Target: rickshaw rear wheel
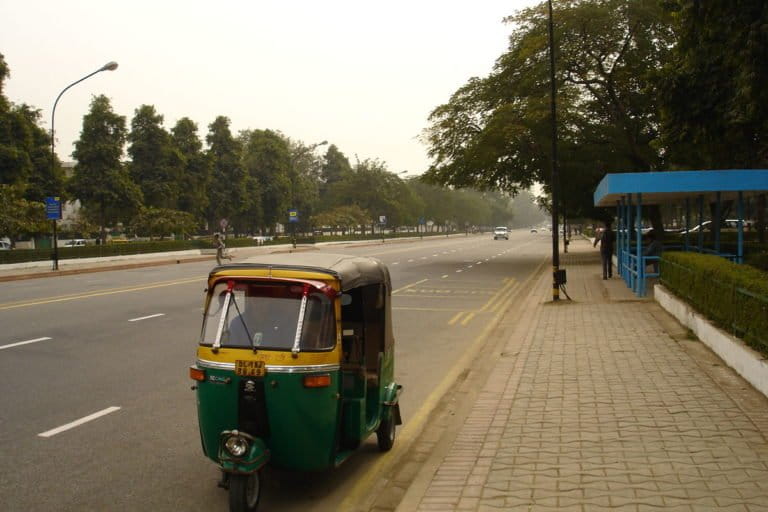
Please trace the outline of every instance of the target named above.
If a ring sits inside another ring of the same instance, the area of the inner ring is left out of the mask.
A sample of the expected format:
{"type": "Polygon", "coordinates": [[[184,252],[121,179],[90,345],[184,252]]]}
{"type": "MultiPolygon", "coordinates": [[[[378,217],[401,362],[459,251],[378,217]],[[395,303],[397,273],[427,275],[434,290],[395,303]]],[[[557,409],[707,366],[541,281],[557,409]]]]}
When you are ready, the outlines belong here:
{"type": "Polygon", "coordinates": [[[260,476],[259,471],[248,475],[235,474],[231,474],[229,480],[229,506],[230,512],[256,512],[260,498],[260,476]]]}
{"type": "Polygon", "coordinates": [[[386,452],[392,449],[395,438],[395,424],[393,416],[390,411],[381,422],[379,427],[376,432],[379,450],[382,452],[386,452]]]}

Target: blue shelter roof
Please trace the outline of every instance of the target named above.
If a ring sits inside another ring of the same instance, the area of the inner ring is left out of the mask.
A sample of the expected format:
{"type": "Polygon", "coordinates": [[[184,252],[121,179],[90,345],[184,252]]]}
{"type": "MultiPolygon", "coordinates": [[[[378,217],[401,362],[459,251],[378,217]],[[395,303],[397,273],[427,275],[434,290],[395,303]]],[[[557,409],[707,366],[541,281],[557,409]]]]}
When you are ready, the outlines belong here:
{"type": "Polygon", "coordinates": [[[615,206],[618,200],[630,194],[642,193],[642,204],[656,204],[676,202],[687,197],[693,198],[704,194],[705,200],[714,201],[716,192],[720,192],[723,200],[736,199],[739,191],[743,192],[745,197],[768,192],[768,170],[723,170],[623,173],[608,174],[601,180],[594,193],[594,206],[615,206]]]}

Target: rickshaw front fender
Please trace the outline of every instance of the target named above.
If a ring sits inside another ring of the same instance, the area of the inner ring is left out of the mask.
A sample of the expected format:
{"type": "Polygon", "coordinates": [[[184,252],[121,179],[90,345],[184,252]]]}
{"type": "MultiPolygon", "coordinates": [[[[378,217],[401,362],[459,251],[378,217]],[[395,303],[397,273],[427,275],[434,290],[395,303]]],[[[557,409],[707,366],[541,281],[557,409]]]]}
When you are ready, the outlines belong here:
{"type": "Polygon", "coordinates": [[[395,425],[401,425],[402,423],[399,406],[399,397],[403,389],[402,385],[396,384],[394,382],[384,388],[382,404],[384,407],[385,414],[389,408],[395,421],[395,425]]]}
{"type": "Polygon", "coordinates": [[[253,437],[241,432],[236,431],[223,431],[220,438],[218,454],[219,462],[222,470],[229,473],[246,474],[257,472],[268,463],[271,457],[270,451],[262,439],[253,437]],[[239,457],[232,455],[225,446],[226,439],[232,435],[239,435],[249,440],[249,447],[247,453],[239,457]]]}

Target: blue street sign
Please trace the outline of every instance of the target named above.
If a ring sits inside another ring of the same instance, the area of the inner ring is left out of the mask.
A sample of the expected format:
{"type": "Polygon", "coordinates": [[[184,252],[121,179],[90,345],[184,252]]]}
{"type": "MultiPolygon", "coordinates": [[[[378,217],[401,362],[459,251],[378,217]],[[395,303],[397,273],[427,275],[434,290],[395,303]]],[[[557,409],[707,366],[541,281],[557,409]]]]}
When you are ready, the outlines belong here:
{"type": "Polygon", "coordinates": [[[419,217],[418,222],[418,224],[423,225],[426,223],[425,218],[423,217],[419,217]]]}
{"type": "Polygon", "coordinates": [[[62,215],[61,210],[61,202],[59,197],[46,197],[45,200],[46,217],[50,220],[57,220],[61,219],[62,215]]]}
{"type": "Polygon", "coordinates": [[[290,209],[288,213],[289,213],[289,222],[294,223],[300,222],[299,221],[299,214],[298,210],[294,209],[290,209]]]}

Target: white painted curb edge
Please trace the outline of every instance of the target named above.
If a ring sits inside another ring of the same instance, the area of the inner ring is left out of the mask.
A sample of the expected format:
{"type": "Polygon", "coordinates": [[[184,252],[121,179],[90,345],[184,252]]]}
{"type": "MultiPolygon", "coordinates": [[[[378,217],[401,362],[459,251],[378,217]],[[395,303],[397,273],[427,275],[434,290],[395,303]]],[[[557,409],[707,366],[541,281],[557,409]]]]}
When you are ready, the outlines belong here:
{"type": "Polygon", "coordinates": [[[697,337],[719,356],[727,365],[733,369],[759,391],[768,397],[768,361],[760,354],[748,346],[740,339],[730,335],[711,324],[705,317],[691,309],[689,305],[678,298],[668,291],[661,284],[656,284],[654,290],[654,297],[661,307],[678,319],[679,322],[693,331],[697,337]]]}

